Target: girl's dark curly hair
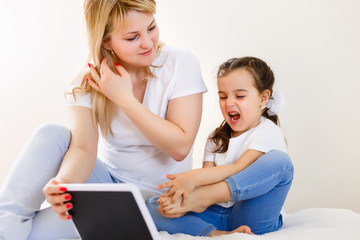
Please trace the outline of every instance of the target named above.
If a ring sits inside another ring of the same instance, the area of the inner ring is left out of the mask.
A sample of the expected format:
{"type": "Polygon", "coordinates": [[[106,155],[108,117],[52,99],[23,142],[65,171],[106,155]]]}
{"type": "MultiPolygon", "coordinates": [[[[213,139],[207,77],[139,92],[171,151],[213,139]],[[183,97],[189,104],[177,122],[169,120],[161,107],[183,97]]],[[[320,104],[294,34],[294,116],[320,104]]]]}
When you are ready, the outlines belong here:
{"type": "MultiPolygon", "coordinates": [[[[260,93],[266,90],[270,90],[270,98],[272,97],[274,81],[275,81],[274,75],[271,69],[265,62],[260,59],[253,57],[245,57],[241,58],[232,58],[223,63],[219,68],[217,74],[217,79],[224,77],[228,75],[234,71],[240,69],[245,69],[252,75],[255,80],[255,86],[260,93]]],[[[228,123],[224,120],[218,128],[216,128],[210,138],[215,144],[215,149],[212,151],[215,153],[223,153],[228,150],[229,140],[231,138],[232,130],[228,123]]],[[[269,116],[267,112],[268,108],[263,109],[262,117],[263,116],[271,120],[276,124],[279,125],[279,119],[277,115],[269,116]]]]}

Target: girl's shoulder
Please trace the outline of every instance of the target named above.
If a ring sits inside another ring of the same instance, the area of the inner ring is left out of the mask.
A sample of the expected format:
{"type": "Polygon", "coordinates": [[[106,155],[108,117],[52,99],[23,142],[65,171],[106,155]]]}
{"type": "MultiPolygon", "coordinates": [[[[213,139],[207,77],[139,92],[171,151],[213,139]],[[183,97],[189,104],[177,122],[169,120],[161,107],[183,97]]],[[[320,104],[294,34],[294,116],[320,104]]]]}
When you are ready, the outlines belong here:
{"type": "Polygon", "coordinates": [[[253,132],[251,132],[245,142],[248,149],[253,149],[265,152],[275,149],[285,152],[287,152],[287,148],[283,132],[280,127],[270,120],[264,117],[262,117],[260,124],[255,128],[253,132]]]}
{"type": "Polygon", "coordinates": [[[260,124],[259,122],[258,128],[261,129],[271,129],[277,131],[282,131],[281,128],[272,121],[269,119],[265,117],[261,117],[260,124]]]}
{"type": "Polygon", "coordinates": [[[274,137],[278,136],[282,138],[284,137],[282,129],[272,121],[271,120],[264,117],[261,117],[261,119],[259,125],[254,128],[253,131],[248,135],[252,137],[261,136],[267,136],[274,137]]]}

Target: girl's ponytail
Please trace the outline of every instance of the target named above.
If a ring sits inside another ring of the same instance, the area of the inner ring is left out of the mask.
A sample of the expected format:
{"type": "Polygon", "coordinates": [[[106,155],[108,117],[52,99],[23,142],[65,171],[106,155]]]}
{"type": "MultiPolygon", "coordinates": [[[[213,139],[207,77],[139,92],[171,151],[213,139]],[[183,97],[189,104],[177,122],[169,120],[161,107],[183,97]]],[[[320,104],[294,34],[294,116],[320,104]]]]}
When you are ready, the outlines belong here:
{"type": "Polygon", "coordinates": [[[272,121],[277,125],[280,126],[280,121],[278,115],[274,114],[276,115],[269,115],[268,111],[267,109],[269,108],[266,108],[263,113],[262,116],[267,118],[272,121]]]}

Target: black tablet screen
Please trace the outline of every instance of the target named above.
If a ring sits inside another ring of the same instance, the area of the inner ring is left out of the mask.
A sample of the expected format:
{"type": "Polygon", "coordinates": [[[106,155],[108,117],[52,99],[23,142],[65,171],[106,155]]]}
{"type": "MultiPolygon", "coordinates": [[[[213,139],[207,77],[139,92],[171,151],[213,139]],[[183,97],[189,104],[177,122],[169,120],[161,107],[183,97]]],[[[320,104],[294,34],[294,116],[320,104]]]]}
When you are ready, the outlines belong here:
{"type": "Polygon", "coordinates": [[[73,220],[82,239],[83,240],[99,240],[103,239],[110,240],[118,240],[122,239],[127,240],[151,240],[152,238],[144,219],[131,192],[115,192],[111,191],[107,192],[99,191],[68,191],[72,196],[73,209],[68,212],[72,215],[73,220]]]}

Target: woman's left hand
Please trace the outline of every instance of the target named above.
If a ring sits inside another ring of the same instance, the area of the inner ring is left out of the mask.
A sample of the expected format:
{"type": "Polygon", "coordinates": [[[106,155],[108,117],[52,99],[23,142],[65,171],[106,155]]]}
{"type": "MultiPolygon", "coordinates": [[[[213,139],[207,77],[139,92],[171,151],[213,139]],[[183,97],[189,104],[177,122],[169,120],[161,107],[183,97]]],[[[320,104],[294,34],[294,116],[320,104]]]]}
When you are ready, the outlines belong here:
{"type": "Polygon", "coordinates": [[[89,64],[89,65],[93,79],[86,78],[91,87],[105,95],[108,98],[117,105],[120,109],[130,105],[131,101],[136,100],[133,93],[131,76],[126,70],[125,68],[116,63],[115,62],[115,67],[118,73],[118,75],[112,71],[108,65],[108,59],[104,58],[100,66],[100,73],[98,73],[96,69],[93,65],[89,64]]]}

